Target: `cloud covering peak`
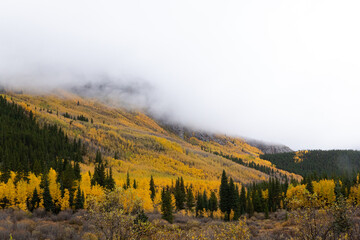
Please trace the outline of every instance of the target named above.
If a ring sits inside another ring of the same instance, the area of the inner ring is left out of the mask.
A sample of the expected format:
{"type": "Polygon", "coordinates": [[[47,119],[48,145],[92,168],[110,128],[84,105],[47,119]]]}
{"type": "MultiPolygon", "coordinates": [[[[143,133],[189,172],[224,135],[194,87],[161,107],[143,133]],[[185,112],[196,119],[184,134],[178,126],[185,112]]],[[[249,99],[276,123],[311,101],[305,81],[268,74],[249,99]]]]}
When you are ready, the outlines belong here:
{"type": "Polygon", "coordinates": [[[195,127],[274,142],[283,143],[294,149],[313,148],[360,148],[360,116],[359,112],[360,68],[360,34],[358,29],[360,2],[351,0],[343,2],[331,0],[310,1],[281,0],[231,1],[123,1],[107,0],[102,2],[91,0],[84,1],[6,0],[0,2],[0,83],[9,86],[18,86],[22,88],[43,89],[84,86],[89,83],[96,84],[105,80],[117,86],[132,86],[133,95],[121,95],[121,98],[134,98],[130,101],[151,108],[156,114],[168,116],[174,120],[195,127]]]}

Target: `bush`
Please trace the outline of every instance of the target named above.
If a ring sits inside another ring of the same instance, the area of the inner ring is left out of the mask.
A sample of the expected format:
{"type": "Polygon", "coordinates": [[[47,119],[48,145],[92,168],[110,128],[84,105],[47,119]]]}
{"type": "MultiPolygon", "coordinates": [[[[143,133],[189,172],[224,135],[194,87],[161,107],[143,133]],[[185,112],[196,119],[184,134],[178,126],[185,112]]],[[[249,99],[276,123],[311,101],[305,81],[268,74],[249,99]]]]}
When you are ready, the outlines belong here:
{"type": "Polygon", "coordinates": [[[11,239],[10,238],[10,230],[8,229],[3,228],[5,227],[0,227],[0,239],[5,240],[11,239]]]}
{"type": "Polygon", "coordinates": [[[54,221],[65,221],[70,220],[73,215],[73,211],[71,210],[65,210],[63,211],[62,211],[56,215],[52,215],[51,219],[54,221]]]}
{"type": "Polygon", "coordinates": [[[26,218],[28,218],[28,213],[24,212],[26,211],[20,210],[15,210],[12,214],[12,215],[14,222],[22,220],[26,218]]]}
{"type": "Polygon", "coordinates": [[[81,239],[84,240],[98,240],[98,238],[95,234],[91,233],[87,233],[89,232],[83,234],[81,239]]]}
{"type": "Polygon", "coordinates": [[[13,225],[15,225],[9,220],[1,220],[0,223],[0,227],[1,227],[7,230],[11,231],[13,229],[13,225]]]}
{"type": "Polygon", "coordinates": [[[0,220],[4,220],[8,218],[10,215],[8,210],[0,210],[0,220]]]}
{"type": "Polygon", "coordinates": [[[25,219],[23,220],[22,220],[18,222],[16,222],[16,230],[23,231],[21,230],[32,232],[35,227],[35,222],[29,219],[25,219]]]}
{"type": "Polygon", "coordinates": [[[31,233],[25,230],[17,230],[12,233],[12,238],[15,240],[27,240],[31,239],[31,233]]]}
{"type": "Polygon", "coordinates": [[[33,216],[37,218],[44,218],[49,215],[48,214],[45,210],[46,209],[40,208],[36,209],[33,211],[33,216]]]}

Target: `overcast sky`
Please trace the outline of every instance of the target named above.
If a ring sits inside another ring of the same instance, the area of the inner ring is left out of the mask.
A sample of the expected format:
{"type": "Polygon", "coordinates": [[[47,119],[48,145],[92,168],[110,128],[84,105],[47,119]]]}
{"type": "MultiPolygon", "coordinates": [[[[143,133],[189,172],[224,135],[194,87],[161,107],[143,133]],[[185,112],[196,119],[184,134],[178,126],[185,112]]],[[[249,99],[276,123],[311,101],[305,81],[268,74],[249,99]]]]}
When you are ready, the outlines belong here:
{"type": "Polygon", "coordinates": [[[360,1],[306,0],[237,0],[143,1],[95,1],[1,0],[0,5],[0,83],[10,85],[50,88],[99,80],[104,76],[115,83],[128,84],[146,82],[145,86],[152,86],[143,94],[148,94],[146,104],[151,104],[152,111],[191,126],[288,145],[294,149],[360,148],[360,1]]]}

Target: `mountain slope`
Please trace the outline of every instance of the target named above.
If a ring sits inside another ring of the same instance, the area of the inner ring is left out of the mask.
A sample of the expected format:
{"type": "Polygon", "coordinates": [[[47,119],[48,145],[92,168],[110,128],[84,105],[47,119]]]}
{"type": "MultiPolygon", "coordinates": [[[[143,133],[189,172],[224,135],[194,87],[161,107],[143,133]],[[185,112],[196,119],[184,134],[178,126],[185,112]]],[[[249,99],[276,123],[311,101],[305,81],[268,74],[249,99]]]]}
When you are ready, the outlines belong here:
{"type": "MultiPolygon", "coordinates": [[[[186,137],[180,137],[177,133],[166,127],[161,126],[157,121],[140,112],[106,106],[95,100],[85,99],[73,94],[59,90],[56,95],[50,95],[36,96],[21,94],[8,93],[8,98],[24,107],[28,111],[32,111],[39,123],[55,123],[59,126],[72,138],[80,138],[88,150],[88,154],[84,158],[85,164],[81,165],[82,171],[93,171],[93,161],[96,150],[100,150],[106,158],[107,165],[112,167],[117,184],[122,184],[128,171],[135,178],[146,181],[153,175],[160,182],[167,183],[181,175],[187,180],[210,186],[217,187],[220,174],[222,169],[226,170],[229,176],[233,177],[236,182],[245,183],[267,179],[269,175],[256,169],[239,164],[228,158],[213,153],[216,152],[242,159],[246,162],[252,162],[274,169],[269,161],[260,160],[259,156],[262,152],[258,149],[251,146],[241,139],[218,135],[208,139],[197,132],[185,132],[186,137]]],[[[282,171],[282,174],[296,178],[299,176],[282,171]]]]}
{"type": "Polygon", "coordinates": [[[288,147],[284,145],[267,143],[261,141],[253,140],[249,140],[249,139],[245,141],[250,145],[255,147],[259,149],[265,154],[271,154],[282,153],[293,152],[293,150],[288,147]]]}

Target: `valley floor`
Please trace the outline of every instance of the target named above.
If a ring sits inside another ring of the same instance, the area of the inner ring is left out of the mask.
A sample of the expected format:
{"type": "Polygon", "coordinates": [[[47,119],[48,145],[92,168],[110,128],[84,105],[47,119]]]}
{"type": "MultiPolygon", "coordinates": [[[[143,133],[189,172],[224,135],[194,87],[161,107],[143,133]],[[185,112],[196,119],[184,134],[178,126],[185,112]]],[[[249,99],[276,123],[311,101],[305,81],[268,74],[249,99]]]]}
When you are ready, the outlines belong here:
{"type": "MultiPolygon", "coordinates": [[[[327,217],[317,210],[314,216],[318,225],[314,224],[313,219],[306,219],[306,217],[299,217],[299,212],[288,213],[283,210],[270,214],[269,219],[265,219],[264,214],[257,213],[249,219],[243,219],[238,222],[229,222],[225,223],[219,220],[213,220],[210,218],[200,218],[189,217],[179,214],[175,214],[174,224],[170,224],[161,219],[161,214],[157,213],[146,214],[149,218],[147,224],[142,227],[138,227],[133,221],[129,222],[122,220],[120,225],[115,225],[122,229],[120,234],[112,238],[106,237],[100,229],[94,225],[92,220],[89,220],[88,211],[82,210],[74,213],[72,210],[62,211],[56,215],[48,213],[40,209],[36,210],[32,213],[28,213],[21,210],[16,210],[8,209],[0,211],[0,240],[12,239],[16,240],[37,239],[63,240],[80,239],[88,240],[105,239],[164,239],[168,240],[191,239],[251,239],[255,240],[286,239],[360,239],[360,209],[356,207],[348,217],[351,225],[347,232],[341,233],[334,235],[334,229],[325,234],[327,227],[331,228],[327,217]]],[[[302,211],[301,215],[306,215],[306,211],[302,211]]],[[[102,226],[108,226],[105,221],[102,226]]]]}

